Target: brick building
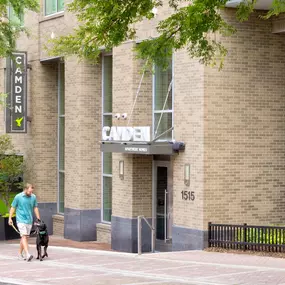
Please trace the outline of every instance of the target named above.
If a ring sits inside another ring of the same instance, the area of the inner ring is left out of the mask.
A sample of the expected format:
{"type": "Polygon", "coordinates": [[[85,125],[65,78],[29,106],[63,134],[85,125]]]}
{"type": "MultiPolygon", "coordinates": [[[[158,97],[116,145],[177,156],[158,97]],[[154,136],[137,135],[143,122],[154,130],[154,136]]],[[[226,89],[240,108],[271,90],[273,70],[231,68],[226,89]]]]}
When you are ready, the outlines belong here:
{"type": "MultiPolygon", "coordinates": [[[[285,115],[284,79],[285,75],[285,22],[283,18],[264,21],[258,17],[259,13],[253,14],[247,23],[237,23],[235,19],[235,9],[229,8],[223,12],[228,21],[237,27],[237,32],[233,37],[222,39],[229,51],[222,71],[204,66],[189,58],[186,49],[174,52],[167,71],[155,66],[155,73],[141,72],[143,64],[135,58],[133,47],[144,39],[155,35],[155,25],[171,12],[165,8],[160,8],[155,19],[139,23],[138,41],[128,41],[107,54],[103,49],[99,62],[95,65],[72,58],[50,58],[43,47],[49,38],[70,32],[76,24],[74,16],[64,10],[63,0],[42,0],[40,14],[30,13],[24,16],[24,23],[30,29],[31,37],[22,36],[17,43],[17,50],[27,52],[28,67],[27,72],[27,133],[12,133],[13,140],[28,162],[27,180],[35,184],[42,217],[48,223],[49,231],[74,240],[94,240],[111,243],[114,250],[130,252],[137,252],[137,216],[144,215],[156,227],[157,248],[163,247],[170,250],[201,249],[206,245],[208,222],[225,223],[274,224],[283,222],[285,215],[285,115]],[[183,142],[186,146],[177,151],[178,142],[183,142]]],[[[0,66],[0,91],[9,90],[9,68],[3,59],[0,66]]],[[[143,250],[150,250],[150,230],[143,224],[143,250]]],[[[1,122],[1,133],[6,133],[9,123],[7,112],[1,111],[6,119],[1,122]]],[[[269,1],[260,1],[259,9],[266,9],[269,1]]]]}

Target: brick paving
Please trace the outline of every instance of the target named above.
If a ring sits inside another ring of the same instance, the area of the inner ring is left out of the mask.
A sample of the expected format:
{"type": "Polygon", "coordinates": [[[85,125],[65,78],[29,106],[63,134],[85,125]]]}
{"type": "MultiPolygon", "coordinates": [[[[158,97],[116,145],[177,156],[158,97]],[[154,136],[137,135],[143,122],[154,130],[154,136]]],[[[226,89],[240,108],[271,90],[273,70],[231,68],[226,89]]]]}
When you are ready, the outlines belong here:
{"type": "MultiPolygon", "coordinates": [[[[42,262],[34,259],[30,263],[16,259],[18,246],[14,242],[0,242],[0,284],[44,285],[55,284],[74,284],[95,285],[99,284],[118,285],[132,285],[161,284],[168,285],[173,284],[218,285],[285,285],[285,259],[238,254],[197,251],[146,254],[140,255],[115,252],[107,248],[103,250],[96,249],[96,246],[105,246],[95,243],[84,243],[80,246],[90,249],[74,248],[79,244],[51,236],[51,244],[57,244],[57,246],[51,245],[48,249],[49,257],[42,262]]],[[[36,254],[35,244],[31,244],[31,253],[36,254]]]]}

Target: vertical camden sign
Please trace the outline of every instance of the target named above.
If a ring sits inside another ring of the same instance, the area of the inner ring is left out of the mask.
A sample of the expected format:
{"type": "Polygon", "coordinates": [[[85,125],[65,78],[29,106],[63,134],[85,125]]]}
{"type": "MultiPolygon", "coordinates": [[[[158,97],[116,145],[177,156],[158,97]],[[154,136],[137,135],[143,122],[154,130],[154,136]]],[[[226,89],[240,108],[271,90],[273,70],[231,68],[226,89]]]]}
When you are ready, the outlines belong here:
{"type": "Polygon", "coordinates": [[[7,95],[6,104],[7,102],[6,115],[6,133],[27,133],[27,69],[27,52],[13,52],[12,57],[7,59],[7,69],[6,67],[7,75],[7,89],[6,91],[7,95]]]}

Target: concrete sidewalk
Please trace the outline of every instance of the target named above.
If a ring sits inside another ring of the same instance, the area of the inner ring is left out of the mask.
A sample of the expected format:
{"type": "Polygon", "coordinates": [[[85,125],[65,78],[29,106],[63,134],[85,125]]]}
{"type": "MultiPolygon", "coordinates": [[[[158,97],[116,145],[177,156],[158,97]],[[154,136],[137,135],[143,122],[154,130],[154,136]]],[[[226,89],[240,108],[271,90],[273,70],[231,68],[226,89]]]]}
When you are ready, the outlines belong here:
{"type": "MultiPolygon", "coordinates": [[[[245,284],[252,285],[285,285],[285,259],[241,254],[234,254],[198,251],[145,254],[141,255],[121,253],[110,251],[80,249],[76,248],[49,246],[48,251],[49,257],[42,262],[35,259],[31,262],[20,261],[16,259],[18,246],[19,245],[1,242],[0,247],[0,283],[37,285],[42,284],[84,284],[133,285],[162,284],[166,285],[175,284],[220,285],[228,284],[233,285],[245,284]]],[[[31,248],[31,252],[36,256],[36,250],[34,244],[31,248]]]]}

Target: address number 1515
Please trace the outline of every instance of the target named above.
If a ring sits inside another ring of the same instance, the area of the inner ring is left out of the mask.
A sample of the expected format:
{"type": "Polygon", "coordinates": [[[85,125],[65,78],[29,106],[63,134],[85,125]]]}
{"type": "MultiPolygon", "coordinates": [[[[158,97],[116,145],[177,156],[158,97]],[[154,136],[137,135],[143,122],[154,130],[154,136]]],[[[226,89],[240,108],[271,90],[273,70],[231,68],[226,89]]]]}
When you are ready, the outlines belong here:
{"type": "Polygon", "coordinates": [[[193,191],[182,191],[181,190],[182,200],[190,201],[194,201],[195,199],[195,192],[193,191]]]}

